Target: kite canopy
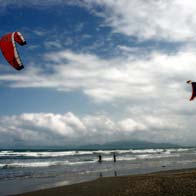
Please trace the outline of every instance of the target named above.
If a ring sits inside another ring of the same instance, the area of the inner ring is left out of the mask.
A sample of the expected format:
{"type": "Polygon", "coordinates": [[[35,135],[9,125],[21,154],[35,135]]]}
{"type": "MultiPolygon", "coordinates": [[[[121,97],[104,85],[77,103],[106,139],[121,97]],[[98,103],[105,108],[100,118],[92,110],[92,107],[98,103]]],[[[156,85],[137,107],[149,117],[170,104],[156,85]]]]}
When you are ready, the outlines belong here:
{"type": "Polygon", "coordinates": [[[196,82],[193,82],[189,80],[189,81],[186,82],[189,83],[192,85],[192,97],[191,95],[190,101],[194,100],[194,99],[196,96],[196,82]]]}
{"type": "Polygon", "coordinates": [[[4,57],[8,62],[11,65],[16,69],[19,70],[23,69],[24,67],[21,60],[15,44],[16,42],[21,45],[25,45],[26,43],[25,39],[24,38],[20,32],[15,32],[4,35],[0,40],[0,46],[2,53],[4,57]]]}

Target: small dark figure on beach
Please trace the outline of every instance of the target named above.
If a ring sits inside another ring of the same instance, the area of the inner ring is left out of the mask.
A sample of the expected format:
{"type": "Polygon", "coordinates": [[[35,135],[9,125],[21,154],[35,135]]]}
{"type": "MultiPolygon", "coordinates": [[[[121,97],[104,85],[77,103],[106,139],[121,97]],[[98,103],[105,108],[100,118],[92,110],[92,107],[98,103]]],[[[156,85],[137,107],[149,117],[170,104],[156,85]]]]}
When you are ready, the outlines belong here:
{"type": "Polygon", "coordinates": [[[114,152],[113,157],[114,162],[116,162],[116,154],[114,152]]]}
{"type": "Polygon", "coordinates": [[[102,161],[102,156],[100,154],[98,157],[98,162],[101,163],[102,161]]]}

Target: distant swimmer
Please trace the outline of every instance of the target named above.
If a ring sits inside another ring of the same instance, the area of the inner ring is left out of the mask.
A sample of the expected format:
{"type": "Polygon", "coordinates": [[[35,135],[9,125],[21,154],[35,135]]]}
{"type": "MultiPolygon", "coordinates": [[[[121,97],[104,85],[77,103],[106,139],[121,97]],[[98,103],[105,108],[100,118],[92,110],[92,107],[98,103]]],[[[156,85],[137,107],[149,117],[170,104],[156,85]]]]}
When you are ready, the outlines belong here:
{"type": "Polygon", "coordinates": [[[190,99],[190,101],[194,100],[194,99],[196,96],[196,82],[191,82],[193,81],[189,80],[185,83],[193,85],[192,86],[192,95],[190,99]]]}

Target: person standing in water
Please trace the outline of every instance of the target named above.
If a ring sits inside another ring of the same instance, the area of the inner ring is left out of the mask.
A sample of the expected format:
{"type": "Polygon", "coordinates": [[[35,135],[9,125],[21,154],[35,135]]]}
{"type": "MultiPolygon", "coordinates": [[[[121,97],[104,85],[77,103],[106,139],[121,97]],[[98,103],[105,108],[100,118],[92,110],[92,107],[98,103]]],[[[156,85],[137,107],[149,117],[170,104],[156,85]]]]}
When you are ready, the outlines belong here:
{"type": "Polygon", "coordinates": [[[116,154],[114,152],[113,157],[114,164],[116,161],[116,154]]]}
{"type": "Polygon", "coordinates": [[[98,157],[98,162],[101,163],[102,161],[102,156],[100,154],[98,157]]]}

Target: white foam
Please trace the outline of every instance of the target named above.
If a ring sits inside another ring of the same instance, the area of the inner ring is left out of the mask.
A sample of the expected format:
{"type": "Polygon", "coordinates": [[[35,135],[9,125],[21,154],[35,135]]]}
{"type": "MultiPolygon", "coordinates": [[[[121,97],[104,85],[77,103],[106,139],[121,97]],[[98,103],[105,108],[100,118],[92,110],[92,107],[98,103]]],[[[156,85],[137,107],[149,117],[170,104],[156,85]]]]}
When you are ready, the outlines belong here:
{"type": "Polygon", "coordinates": [[[0,164],[0,167],[3,168],[21,168],[36,167],[45,167],[54,166],[60,164],[57,162],[35,162],[31,163],[27,162],[13,162],[15,163],[4,164],[0,164]]]}
{"type": "Polygon", "coordinates": [[[92,163],[98,162],[95,160],[84,161],[80,161],[72,162],[67,160],[65,161],[44,161],[40,162],[42,161],[36,162],[21,162],[19,161],[11,163],[5,164],[0,164],[0,168],[23,168],[42,167],[61,166],[59,165],[76,165],[92,163]]]}
{"type": "Polygon", "coordinates": [[[0,153],[0,157],[4,156],[4,157],[8,156],[6,157],[22,157],[20,156],[27,157],[43,158],[46,157],[59,157],[66,156],[83,155],[87,155],[89,154],[90,155],[94,153],[91,151],[64,151],[54,152],[56,151],[52,152],[19,152],[7,151],[3,151],[1,152],[0,153]]]}
{"type": "Polygon", "coordinates": [[[167,149],[167,151],[172,153],[179,152],[186,152],[191,150],[187,148],[179,148],[177,149],[167,149]]]}
{"type": "Polygon", "coordinates": [[[0,151],[0,155],[2,153],[11,153],[15,151],[8,151],[4,150],[6,151],[2,150],[4,151],[0,151]]]}
{"type": "Polygon", "coordinates": [[[103,154],[107,155],[111,154],[115,152],[115,150],[98,150],[93,152],[95,153],[93,154],[103,154]]]}
{"type": "Polygon", "coordinates": [[[117,157],[117,161],[129,161],[136,160],[136,158],[134,157],[117,157]]]}
{"type": "Polygon", "coordinates": [[[165,153],[161,154],[144,154],[136,155],[135,157],[139,159],[154,159],[165,158],[174,157],[178,157],[181,155],[177,154],[170,154],[165,153]]]}
{"type": "Polygon", "coordinates": [[[151,154],[156,153],[160,153],[164,151],[164,149],[143,149],[141,150],[132,150],[132,153],[137,154],[143,154],[146,153],[144,154],[149,153],[151,154]]]}

